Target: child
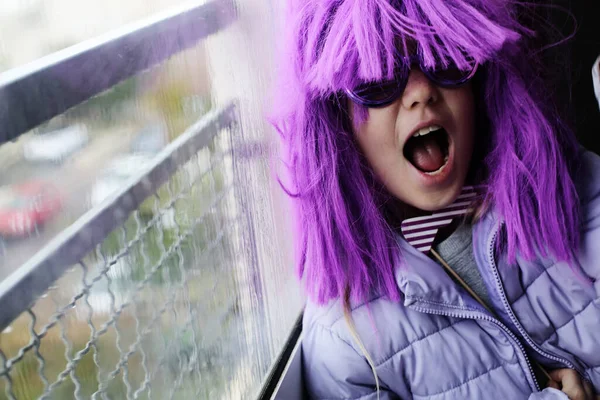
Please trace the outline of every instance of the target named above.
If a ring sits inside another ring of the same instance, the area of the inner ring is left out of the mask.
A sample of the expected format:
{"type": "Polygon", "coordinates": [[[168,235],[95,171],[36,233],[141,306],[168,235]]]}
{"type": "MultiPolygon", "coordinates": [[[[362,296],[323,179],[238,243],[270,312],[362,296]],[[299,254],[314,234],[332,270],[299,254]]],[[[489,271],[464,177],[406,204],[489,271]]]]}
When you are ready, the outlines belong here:
{"type": "Polygon", "coordinates": [[[305,384],[311,399],[535,399],[592,398],[600,389],[600,303],[596,281],[600,275],[600,157],[582,150],[552,103],[552,89],[544,85],[537,49],[532,47],[534,33],[518,20],[529,13],[526,5],[514,0],[288,0],[284,60],[276,124],[284,139],[289,176],[282,184],[296,202],[299,271],[310,299],[304,314],[303,355],[305,384]],[[467,203],[470,212],[437,232],[416,232],[435,236],[432,252],[401,231],[403,221],[467,203]],[[477,187],[474,203],[459,195],[467,184],[477,187]],[[458,278],[451,277],[433,255],[439,255],[458,278]],[[553,381],[543,382],[544,370],[550,371],[553,381]],[[465,280],[473,296],[458,281],[465,280]]]}

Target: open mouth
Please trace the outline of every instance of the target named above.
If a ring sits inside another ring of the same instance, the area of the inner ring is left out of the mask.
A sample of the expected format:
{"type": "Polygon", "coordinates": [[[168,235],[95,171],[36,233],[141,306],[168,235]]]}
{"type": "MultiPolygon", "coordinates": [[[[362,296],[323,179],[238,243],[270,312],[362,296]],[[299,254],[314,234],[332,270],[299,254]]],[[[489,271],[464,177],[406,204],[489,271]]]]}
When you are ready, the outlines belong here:
{"type": "Polygon", "coordinates": [[[404,146],[403,153],[405,157],[415,168],[424,173],[434,173],[444,168],[448,161],[449,155],[449,136],[446,130],[442,126],[433,125],[418,130],[413,136],[408,139],[404,146]]]}

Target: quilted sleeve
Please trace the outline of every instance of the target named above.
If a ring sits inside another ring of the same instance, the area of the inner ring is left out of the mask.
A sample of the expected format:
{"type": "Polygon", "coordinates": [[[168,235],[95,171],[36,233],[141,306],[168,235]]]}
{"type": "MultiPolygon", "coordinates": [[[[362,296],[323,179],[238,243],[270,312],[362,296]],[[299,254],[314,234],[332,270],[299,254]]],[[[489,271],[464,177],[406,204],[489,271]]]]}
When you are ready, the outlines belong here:
{"type": "Polygon", "coordinates": [[[580,196],[582,217],[581,239],[581,243],[579,255],[579,260],[584,270],[591,278],[595,280],[596,290],[600,298],[600,157],[594,153],[586,152],[583,156],[583,163],[578,177],[580,181],[578,183],[580,196]]]}
{"type": "Polygon", "coordinates": [[[302,344],[304,379],[309,398],[316,399],[399,400],[401,399],[382,385],[378,396],[374,375],[365,357],[357,352],[352,346],[341,338],[333,331],[326,327],[316,324],[309,328],[308,332],[304,333],[302,344]]]}
{"type": "Polygon", "coordinates": [[[600,315],[600,156],[587,151],[583,157],[583,164],[579,174],[579,189],[581,204],[582,219],[581,224],[581,243],[578,255],[579,263],[586,275],[592,279],[595,297],[588,307],[578,315],[578,326],[579,332],[573,341],[574,347],[570,350],[586,363],[586,371],[595,388],[596,392],[600,393],[600,366],[598,354],[600,350],[600,338],[592,332],[596,329],[600,315]],[[588,351],[577,354],[578,349],[586,348],[588,351]]]}

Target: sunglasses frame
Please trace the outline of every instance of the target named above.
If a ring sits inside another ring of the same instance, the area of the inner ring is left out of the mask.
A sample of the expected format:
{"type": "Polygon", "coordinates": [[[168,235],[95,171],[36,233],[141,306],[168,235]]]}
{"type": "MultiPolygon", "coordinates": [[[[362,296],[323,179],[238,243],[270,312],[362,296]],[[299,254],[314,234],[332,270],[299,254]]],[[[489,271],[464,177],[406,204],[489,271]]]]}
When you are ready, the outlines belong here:
{"type": "Polygon", "coordinates": [[[346,95],[354,102],[360,105],[370,108],[381,108],[387,106],[397,100],[402,94],[406,87],[411,69],[413,65],[417,64],[421,70],[431,82],[441,87],[450,88],[456,88],[465,84],[473,78],[479,67],[479,63],[475,62],[473,68],[468,75],[458,80],[438,79],[435,74],[435,70],[429,70],[423,66],[421,55],[417,54],[409,57],[401,57],[408,62],[402,63],[402,72],[401,79],[395,79],[392,81],[384,81],[387,83],[396,82],[396,89],[389,97],[384,100],[369,100],[362,97],[350,88],[345,90],[346,95]]]}

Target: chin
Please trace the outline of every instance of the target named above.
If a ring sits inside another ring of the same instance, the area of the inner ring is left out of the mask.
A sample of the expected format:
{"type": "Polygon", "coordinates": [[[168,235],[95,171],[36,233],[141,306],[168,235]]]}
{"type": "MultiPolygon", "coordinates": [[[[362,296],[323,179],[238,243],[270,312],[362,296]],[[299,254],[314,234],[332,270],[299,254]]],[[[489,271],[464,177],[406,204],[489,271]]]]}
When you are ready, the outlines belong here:
{"type": "MultiPolygon", "coordinates": [[[[405,202],[416,208],[421,210],[430,212],[442,209],[453,203],[460,194],[462,189],[463,185],[458,183],[444,189],[432,191],[419,191],[420,193],[416,196],[410,196],[412,197],[405,202]]],[[[416,189],[413,193],[417,192],[416,189]]]]}

